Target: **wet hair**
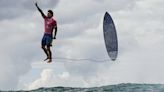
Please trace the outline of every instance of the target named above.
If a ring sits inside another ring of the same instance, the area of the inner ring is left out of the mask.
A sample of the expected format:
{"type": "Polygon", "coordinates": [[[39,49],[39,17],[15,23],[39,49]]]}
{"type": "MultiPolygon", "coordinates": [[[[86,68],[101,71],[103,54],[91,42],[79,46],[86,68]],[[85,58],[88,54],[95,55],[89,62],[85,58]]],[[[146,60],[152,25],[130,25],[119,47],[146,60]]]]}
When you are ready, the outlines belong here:
{"type": "Polygon", "coordinates": [[[48,12],[52,14],[53,17],[53,11],[52,10],[48,10],[48,12]]]}

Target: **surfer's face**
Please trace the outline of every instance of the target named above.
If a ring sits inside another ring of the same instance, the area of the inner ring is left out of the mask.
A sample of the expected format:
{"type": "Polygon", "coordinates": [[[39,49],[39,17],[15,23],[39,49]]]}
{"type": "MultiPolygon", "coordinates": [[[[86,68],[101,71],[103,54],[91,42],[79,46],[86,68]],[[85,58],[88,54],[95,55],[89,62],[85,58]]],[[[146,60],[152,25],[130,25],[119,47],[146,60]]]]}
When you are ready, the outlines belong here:
{"type": "Polygon", "coordinates": [[[52,15],[49,11],[47,14],[48,18],[51,18],[52,16],[52,15]]]}

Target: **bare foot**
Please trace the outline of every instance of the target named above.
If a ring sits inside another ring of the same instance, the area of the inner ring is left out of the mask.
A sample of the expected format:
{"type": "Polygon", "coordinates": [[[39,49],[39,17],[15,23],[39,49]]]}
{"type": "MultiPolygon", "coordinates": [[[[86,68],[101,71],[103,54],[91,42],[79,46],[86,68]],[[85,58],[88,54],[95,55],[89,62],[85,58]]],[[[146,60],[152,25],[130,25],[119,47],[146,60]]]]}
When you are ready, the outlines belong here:
{"type": "Polygon", "coordinates": [[[44,61],[48,60],[50,58],[47,57],[44,61]]]}
{"type": "Polygon", "coordinates": [[[50,60],[46,63],[51,63],[52,61],[52,59],[48,59],[50,60]]]}

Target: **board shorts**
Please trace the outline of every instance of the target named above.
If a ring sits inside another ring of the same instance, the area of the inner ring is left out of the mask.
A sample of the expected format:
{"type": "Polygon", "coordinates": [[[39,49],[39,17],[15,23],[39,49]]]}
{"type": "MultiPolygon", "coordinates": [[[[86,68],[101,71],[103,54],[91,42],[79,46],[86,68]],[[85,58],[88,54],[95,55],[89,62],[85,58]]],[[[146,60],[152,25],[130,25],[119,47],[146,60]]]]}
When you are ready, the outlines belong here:
{"type": "Polygon", "coordinates": [[[53,39],[52,34],[44,34],[43,38],[42,39],[42,43],[41,41],[42,46],[47,46],[48,47],[52,46],[52,41],[53,39]]]}

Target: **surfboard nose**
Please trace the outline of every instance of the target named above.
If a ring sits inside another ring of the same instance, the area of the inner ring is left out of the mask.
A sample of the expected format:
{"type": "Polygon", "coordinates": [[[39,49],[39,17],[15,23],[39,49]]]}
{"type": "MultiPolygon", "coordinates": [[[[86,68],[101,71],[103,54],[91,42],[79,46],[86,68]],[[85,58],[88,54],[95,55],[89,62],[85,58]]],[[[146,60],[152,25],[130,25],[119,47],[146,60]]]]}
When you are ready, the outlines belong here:
{"type": "Polygon", "coordinates": [[[105,16],[109,15],[108,11],[107,13],[106,11],[105,16]]]}

